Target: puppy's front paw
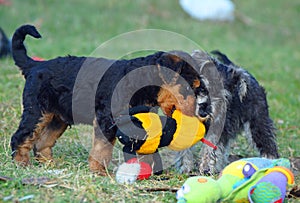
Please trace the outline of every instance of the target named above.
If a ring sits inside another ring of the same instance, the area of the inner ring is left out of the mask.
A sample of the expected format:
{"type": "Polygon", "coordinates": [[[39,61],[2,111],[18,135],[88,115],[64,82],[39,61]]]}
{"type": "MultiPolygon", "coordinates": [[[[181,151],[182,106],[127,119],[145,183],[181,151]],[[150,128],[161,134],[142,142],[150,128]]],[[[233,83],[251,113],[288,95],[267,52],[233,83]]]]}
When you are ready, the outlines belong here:
{"type": "Polygon", "coordinates": [[[99,163],[99,161],[98,161],[91,156],[90,155],[88,160],[89,162],[89,167],[91,171],[99,175],[103,176],[107,176],[107,172],[105,166],[104,166],[99,163]]]}
{"type": "Polygon", "coordinates": [[[215,154],[213,150],[206,149],[208,150],[203,150],[201,154],[201,158],[199,166],[199,173],[202,175],[213,175],[219,172],[216,167],[216,165],[217,159],[215,154]]]}

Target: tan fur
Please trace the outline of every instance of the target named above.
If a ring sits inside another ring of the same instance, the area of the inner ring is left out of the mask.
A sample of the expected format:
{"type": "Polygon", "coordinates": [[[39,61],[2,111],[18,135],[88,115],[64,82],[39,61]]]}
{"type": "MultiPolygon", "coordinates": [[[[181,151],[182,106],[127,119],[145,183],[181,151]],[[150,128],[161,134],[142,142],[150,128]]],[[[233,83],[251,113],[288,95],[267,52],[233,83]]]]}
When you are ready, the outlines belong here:
{"type": "Polygon", "coordinates": [[[177,63],[183,61],[182,58],[176,55],[169,54],[169,56],[168,56],[173,62],[177,63]]]}
{"type": "MultiPolygon", "coordinates": [[[[46,114],[44,117],[45,125],[43,129],[41,129],[39,137],[35,145],[36,155],[36,159],[40,162],[52,161],[52,148],[55,144],[56,140],[61,136],[66,129],[67,128],[67,124],[66,124],[61,121],[61,125],[57,128],[53,129],[48,126],[55,116],[54,114],[46,114]]],[[[56,117],[56,119],[60,119],[56,117]]]]}
{"type": "Polygon", "coordinates": [[[181,111],[184,114],[190,116],[194,116],[195,112],[195,99],[194,97],[190,95],[185,99],[184,99],[183,95],[180,94],[180,89],[181,85],[180,84],[174,85],[163,84],[158,94],[158,99],[157,99],[160,106],[163,111],[167,116],[171,116],[173,108],[175,107],[176,109],[181,111]]]}
{"type": "Polygon", "coordinates": [[[89,166],[91,171],[98,173],[98,174],[103,176],[107,175],[106,170],[107,167],[112,158],[112,153],[115,140],[112,143],[107,140],[104,139],[106,138],[101,138],[99,134],[99,130],[100,130],[96,120],[95,118],[94,123],[94,133],[92,151],[91,149],[88,161],[89,159],[89,166]]]}
{"type": "Polygon", "coordinates": [[[26,139],[22,145],[18,146],[18,148],[15,155],[14,160],[23,165],[28,165],[29,163],[29,152],[33,147],[34,143],[40,138],[41,133],[53,118],[53,114],[44,114],[39,123],[37,124],[32,136],[30,136],[26,139]]]}
{"type": "Polygon", "coordinates": [[[196,88],[200,87],[200,80],[194,80],[193,85],[194,88],[196,88]]]}
{"type": "Polygon", "coordinates": [[[14,160],[18,163],[25,166],[29,164],[29,152],[32,148],[32,144],[35,140],[35,138],[33,137],[28,137],[24,142],[23,144],[19,146],[14,157],[14,160]]]}

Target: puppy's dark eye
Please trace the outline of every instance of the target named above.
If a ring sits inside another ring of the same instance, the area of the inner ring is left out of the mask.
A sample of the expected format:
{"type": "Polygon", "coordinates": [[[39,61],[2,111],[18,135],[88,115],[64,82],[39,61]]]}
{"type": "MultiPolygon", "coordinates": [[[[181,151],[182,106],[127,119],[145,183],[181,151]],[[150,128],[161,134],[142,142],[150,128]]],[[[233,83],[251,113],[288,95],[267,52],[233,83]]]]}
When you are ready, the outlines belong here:
{"type": "Polygon", "coordinates": [[[208,93],[207,89],[203,87],[199,87],[198,89],[199,95],[204,96],[208,95],[208,93]]]}

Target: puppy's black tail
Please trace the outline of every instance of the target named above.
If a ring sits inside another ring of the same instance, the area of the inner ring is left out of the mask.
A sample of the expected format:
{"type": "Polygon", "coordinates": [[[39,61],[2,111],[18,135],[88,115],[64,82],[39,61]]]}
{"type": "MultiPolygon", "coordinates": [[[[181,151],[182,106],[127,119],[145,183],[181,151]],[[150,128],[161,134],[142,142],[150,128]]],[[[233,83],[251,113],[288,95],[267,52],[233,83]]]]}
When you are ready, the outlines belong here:
{"type": "Polygon", "coordinates": [[[35,38],[41,38],[41,36],[34,26],[30,25],[24,25],[20,27],[15,31],[15,32],[12,39],[12,53],[15,64],[19,67],[22,72],[22,74],[26,76],[27,72],[34,66],[39,62],[34,60],[27,55],[27,51],[23,43],[27,34],[35,38]]]}

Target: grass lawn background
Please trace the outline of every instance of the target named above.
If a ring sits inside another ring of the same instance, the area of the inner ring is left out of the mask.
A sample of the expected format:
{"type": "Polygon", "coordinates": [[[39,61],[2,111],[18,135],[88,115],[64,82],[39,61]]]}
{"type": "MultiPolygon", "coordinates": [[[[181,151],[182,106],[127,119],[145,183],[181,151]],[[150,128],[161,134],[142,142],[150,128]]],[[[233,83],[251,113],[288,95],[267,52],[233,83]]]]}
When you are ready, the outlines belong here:
{"type": "MultiPolygon", "coordinates": [[[[300,156],[300,132],[299,128],[300,118],[299,114],[300,100],[300,28],[299,24],[300,14],[300,2],[296,0],[235,1],[237,16],[235,21],[231,23],[205,21],[201,22],[194,20],[181,10],[178,1],[164,0],[119,1],[115,0],[105,1],[91,0],[81,1],[77,0],[67,1],[54,0],[50,1],[18,0],[11,0],[11,6],[0,5],[0,25],[5,31],[7,35],[11,36],[15,29],[22,24],[28,23],[36,25],[43,37],[40,41],[27,37],[26,42],[29,55],[48,59],[61,55],[89,55],[102,43],[120,34],[140,29],[151,28],[166,30],[181,34],[196,42],[206,51],[218,49],[224,52],[235,62],[250,71],[267,90],[271,116],[278,130],[277,137],[280,153],[284,157],[295,157],[300,156]]],[[[40,166],[34,165],[27,168],[18,168],[11,162],[10,137],[17,128],[21,114],[21,94],[25,81],[11,59],[1,59],[0,65],[0,175],[15,178],[7,182],[0,182],[0,202],[5,200],[12,201],[20,200],[31,202],[117,202],[121,201],[130,202],[175,202],[175,194],[171,192],[147,192],[136,188],[153,187],[164,187],[177,188],[181,186],[187,176],[174,173],[168,174],[169,180],[159,181],[154,177],[147,181],[140,182],[132,186],[117,185],[112,177],[97,177],[89,172],[87,160],[88,152],[80,139],[81,134],[85,132],[86,127],[75,127],[67,131],[58,141],[54,150],[55,166],[40,166]],[[22,185],[20,180],[30,177],[46,177],[54,179],[53,185],[22,185]],[[58,175],[47,173],[53,169],[60,169],[65,171],[58,175]],[[20,199],[24,197],[30,198],[27,200],[20,199]]],[[[242,139],[236,145],[234,152],[244,156],[246,147],[242,139]]],[[[298,175],[295,180],[300,180],[298,175]]],[[[182,44],[183,50],[186,44],[182,44]]]]}

